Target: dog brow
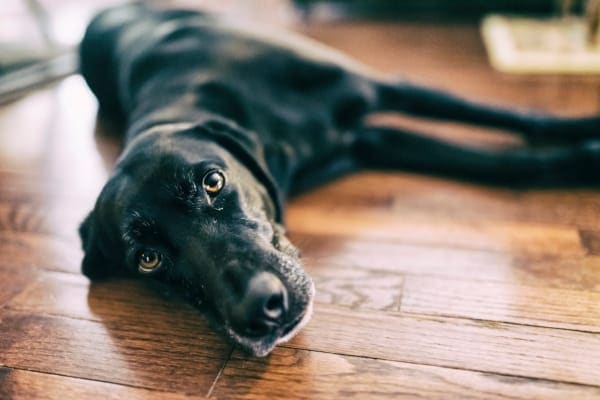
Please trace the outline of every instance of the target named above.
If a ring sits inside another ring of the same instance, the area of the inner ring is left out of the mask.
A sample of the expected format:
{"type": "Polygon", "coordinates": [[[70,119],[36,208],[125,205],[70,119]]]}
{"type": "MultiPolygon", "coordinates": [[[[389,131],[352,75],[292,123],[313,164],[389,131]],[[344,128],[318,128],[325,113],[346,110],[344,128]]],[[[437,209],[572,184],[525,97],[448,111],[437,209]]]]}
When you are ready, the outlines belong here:
{"type": "Polygon", "coordinates": [[[126,220],[122,235],[124,240],[129,243],[150,237],[154,237],[158,234],[155,221],[154,221],[143,216],[137,211],[133,211],[128,219],[126,220]]]}
{"type": "Polygon", "coordinates": [[[167,190],[177,203],[187,208],[195,207],[196,203],[196,198],[198,190],[194,173],[192,170],[183,172],[179,171],[175,174],[173,182],[169,184],[167,190]]]}

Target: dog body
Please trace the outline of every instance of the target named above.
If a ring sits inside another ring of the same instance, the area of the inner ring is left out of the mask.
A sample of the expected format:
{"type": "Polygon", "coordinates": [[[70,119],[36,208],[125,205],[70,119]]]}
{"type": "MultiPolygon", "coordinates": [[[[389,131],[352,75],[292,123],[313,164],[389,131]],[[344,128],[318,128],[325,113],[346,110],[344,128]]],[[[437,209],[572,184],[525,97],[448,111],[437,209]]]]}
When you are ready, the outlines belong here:
{"type": "Polygon", "coordinates": [[[127,122],[125,147],[112,176],[80,230],[84,248],[83,272],[92,279],[114,275],[141,276],[162,281],[176,288],[196,303],[202,303],[212,319],[228,336],[256,355],[265,355],[277,344],[294,335],[309,318],[314,290],[311,280],[302,269],[297,250],[286,239],[283,224],[283,202],[287,196],[358,168],[417,168],[506,183],[532,183],[568,179],[582,181],[596,178],[598,118],[571,119],[532,115],[478,105],[441,92],[382,77],[333,50],[291,34],[260,32],[211,16],[189,11],[157,11],[138,4],[109,9],[97,16],[88,28],[81,46],[81,71],[104,111],[127,122]],[[564,144],[541,150],[528,147],[499,153],[458,147],[408,132],[364,125],[364,116],[377,111],[399,111],[432,118],[455,119],[516,130],[528,141],[564,144]]]}

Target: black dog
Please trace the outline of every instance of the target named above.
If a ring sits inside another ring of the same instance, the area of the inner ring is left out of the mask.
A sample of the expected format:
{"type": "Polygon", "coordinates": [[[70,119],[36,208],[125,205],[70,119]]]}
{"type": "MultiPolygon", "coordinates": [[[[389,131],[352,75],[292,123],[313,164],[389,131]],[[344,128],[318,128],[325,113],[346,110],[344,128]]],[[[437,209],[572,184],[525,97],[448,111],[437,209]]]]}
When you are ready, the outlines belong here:
{"type": "Polygon", "coordinates": [[[81,45],[81,71],[105,111],[127,121],[126,145],[113,174],[80,230],[84,248],[83,273],[92,279],[116,275],[151,277],[174,287],[195,302],[206,304],[212,319],[235,341],[259,357],[268,353],[275,345],[294,335],[310,317],[314,287],[300,265],[298,252],[284,236],[282,202],[287,195],[359,168],[397,168],[412,167],[511,184],[595,180],[599,158],[600,118],[562,119],[484,107],[432,90],[376,77],[361,65],[328,48],[290,34],[260,32],[190,11],[156,11],[139,4],[106,10],[93,20],[81,45]],[[389,128],[368,127],[363,121],[366,115],[384,109],[440,119],[456,119],[518,131],[528,142],[554,144],[550,147],[528,147],[502,152],[467,149],[389,128]]]}

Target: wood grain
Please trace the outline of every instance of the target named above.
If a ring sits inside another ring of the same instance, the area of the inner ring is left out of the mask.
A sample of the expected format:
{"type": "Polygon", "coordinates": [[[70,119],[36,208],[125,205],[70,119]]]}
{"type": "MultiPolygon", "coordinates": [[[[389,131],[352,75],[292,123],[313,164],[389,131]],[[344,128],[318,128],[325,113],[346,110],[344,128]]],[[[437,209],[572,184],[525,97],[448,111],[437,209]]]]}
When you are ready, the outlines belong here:
{"type": "Polygon", "coordinates": [[[137,280],[117,279],[91,283],[84,276],[80,275],[50,272],[41,274],[38,279],[30,284],[26,290],[6,305],[7,309],[37,314],[62,316],[93,321],[117,322],[124,320],[141,326],[153,323],[158,326],[177,325],[194,332],[205,334],[216,340],[218,339],[206,325],[197,309],[172,293],[164,292],[161,287],[137,280]]]}
{"type": "Polygon", "coordinates": [[[474,221],[484,219],[495,222],[506,221],[569,226],[592,230],[597,229],[600,225],[600,195],[597,190],[581,188],[534,190],[518,190],[480,185],[434,177],[408,173],[384,173],[371,171],[354,174],[331,183],[294,199],[293,204],[327,209],[338,208],[344,209],[365,208],[390,212],[399,216],[420,214],[445,218],[451,217],[455,220],[474,221]],[[337,197],[335,203],[325,200],[333,196],[337,197]],[[371,188],[367,192],[361,188],[371,188]]]}
{"type": "Polygon", "coordinates": [[[600,292],[594,292],[497,283],[468,281],[430,277],[418,277],[412,276],[405,279],[401,310],[410,313],[431,315],[452,316],[493,321],[509,322],[519,324],[569,329],[600,333],[600,292]]]}
{"type": "Polygon", "coordinates": [[[597,385],[600,380],[600,359],[592,355],[600,354],[600,338],[597,334],[517,325],[488,321],[401,314],[386,315],[354,311],[317,304],[313,320],[300,335],[286,346],[307,350],[319,351],[389,360],[432,365],[550,380],[591,385],[597,385]]]}
{"type": "Polygon", "coordinates": [[[317,288],[315,302],[344,306],[354,309],[361,310],[398,311],[400,307],[400,300],[402,295],[404,278],[401,274],[385,271],[330,266],[326,268],[318,268],[308,269],[317,288]]]}
{"type": "Polygon", "coordinates": [[[6,312],[0,325],[0,363],[19,368],[161,390],[205,395],[230,351],[230,346],[208,326],[197,310],[178,299],[170,299],[140,282],[117,280],[91,285],[83,276],[61,273],[46,273],[6,305],[6,312]]]}
{"type": "MultiPolygon", "coordinates": [[[[600,351],[600,340],[597,335],[563,330],[555,330],[493,322],[493,317],[484,321],[405,314],[376,314],[318,304],[312,321],[299,338],[291,342],[292,346],[305,349],[371,357],[395,361],[416,362],[466,369],[557,380],[592,385],[600,376],[599,359],[584,356],[600,351]]],[[[10,310],[37,315],[56,315],[100,321],[109,327],[124,321],[137,330],[147,326],[160,330],[148,334],[169,335],[167,326],[181,326],[182,332],[195,331],[200,333],[208,340],[217,340],[192,308],[175,300],[165,300],[141,283],[122,281],[107,282],[91,289],[89,294],[84,278],[58,273],[49,273],[7,305],[10,310]],[[144,315],[144,309],[153,309],[151,316],[144,315]],[[87,295],[87,307],[84,299],[87,295]]],[[[559,326],[561,314],[553,316],[559,326]]],[[[544,311],[544,303],[534,306],[544,311]]],[[[531,320],[537,313],[531,311],[531,320]]],[[[541,301],[549,301],[540,295],[541,301]]],[[[589,322],[595,319],[591,314],[589,322]]]]}
{"type": "Polygon", "coordinates": [[[61,237],[76,242],[79,240],[77,233],[77,229],[87,214],[93,207],[95,201],[77,201],[62,199],[58,199],[54,202],[50,202],[48,197],[43,202],[39,201],[20,201],[0,202],[0,232],[19,232],[40,234],[44,234],[61,237]]]}
{"type": "Polygon", "coordinates": [[[547,287],[593,290],[600,290],[600,256],[575,256],[523,254],[515,254],[492,251],[463,249],[447,245],[441,246],[400,243],[374,239],[370,240],[342,235],[335,236],[315,234],[293,234],[291,236],[301,249],[306,267],[313,274],[318,274],[330,268],[340,268],[344,271],[350,271],[354,269],[364,269],[414,275],[463,278],[475,281],[502,282],[547,287]]]}
{"type": "Polygon", "coordinates": [[[150,315],[147,321],[131,322],[124,320],[117,323],[104,323],[66,318],[8,312],[1,315],[0,334],[0,363],[7,366],[61,375],[102,381],[165,391],[177,391],[206,395],[230,349],[217,338],[202,333],[202,324],[195,330],[174,319],[163,324],[154,324],[150,315]]]}
{"type": "Polygon", "coordinates": [[[36,277],[36,272],[30,268],[21,268],[17,269],[0,265],[0,283],[3,287],[0,291],[0,309],[4,304],[10,300],[16,295],[25,289],[36,277]]]}
{"type": "Polygon", "coordinates": [[[283,348],[277,348],[268,359],[255,359],[238,352],[234,353],[213,392],[216,398],[262,399],[267,398],[334,399],[350,397],[376,399],[412,399],[416,398],[439,399],[564,399],[568,398],[593,399],[600,397],[600,388],[543,381],[537,381],[515,377],[397,362],[283,348]]]}
{"type": "Polygon", "coordinates": [[[40,166],[37,167],[29,166],[29,169],[24,169],[19,172],[12,170],[0,170],[0,184],[5,187],[0,195],[0,199],[4,202],[13,201],[24,201],[28,203],[35,202],[39,205],[47,207],[58,202],[71,201],[75,200],[80,201],[94,201],[97,194],[101,188],[101,181],[78,182],[67,174],[54,173],[45,170],[40,166]],[[70,186],[75,182],[78,186],[70,186]],[[54,201],[46,201],[49,199],[54,201]]]}
{"type": "Polygon", "coordinates": [[[145,399],[152,400],[156,399],[175,400],[198,400],[205,399],[205,397],[195,396],[142,389],[96,381],[93,381],[28,371],[3,368],[0,367],[0,398],[15,400],[51,400],[97,398],[109,400],[120,400],[124,399],[139,400],[145,399]]]}
{"type": "Polygon", "coordinates": [[[367,209],[346,209],[336,206],[331,209],[296,206],[288,210],[287,217],[290,231],[294,233],[315,233],[321,235],[340,235],[369,240],[382,240],[413,244],[421,244],[433,246],[450,246],[468,249],[479,249],[516,254],[578,256],[585,254],[577,229],[558,225],[522,223],[514,222],[497,222],[488,225],[483,221],[472,221],[468,222],[446,218],[440,218],[417,215],[408,215],[404,216],[367,209]]]}
{"type": "Polygon", "coordinates": [[[48,235],[42,235],[26,233],[9,233],[0,231],[0,254],[4,255],[0,261],[0,266],[5,266],[15,270],[26,269],[41,269],[61,271],[75,273],[79,274],[82,255],[78,238],[74,238],[70,240],[58,236],[48,235]]]}

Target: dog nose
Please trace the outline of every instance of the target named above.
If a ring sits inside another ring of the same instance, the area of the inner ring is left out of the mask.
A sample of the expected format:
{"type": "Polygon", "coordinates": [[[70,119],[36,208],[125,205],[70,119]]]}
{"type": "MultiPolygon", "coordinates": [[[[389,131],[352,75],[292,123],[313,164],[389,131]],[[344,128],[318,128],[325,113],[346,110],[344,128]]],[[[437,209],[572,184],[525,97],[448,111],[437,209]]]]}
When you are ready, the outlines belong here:
{"type": "Polygon", "coordinates": [[[264,272],[260,272],[249,281],[245,294],[239,307],[241,312],[245,317],[248,330],[253,333],[260,334],[265,334],[274,328],[278,327],[288,309],[288,297],[286,289],[279,278],[272,273],[264,272]]]}

